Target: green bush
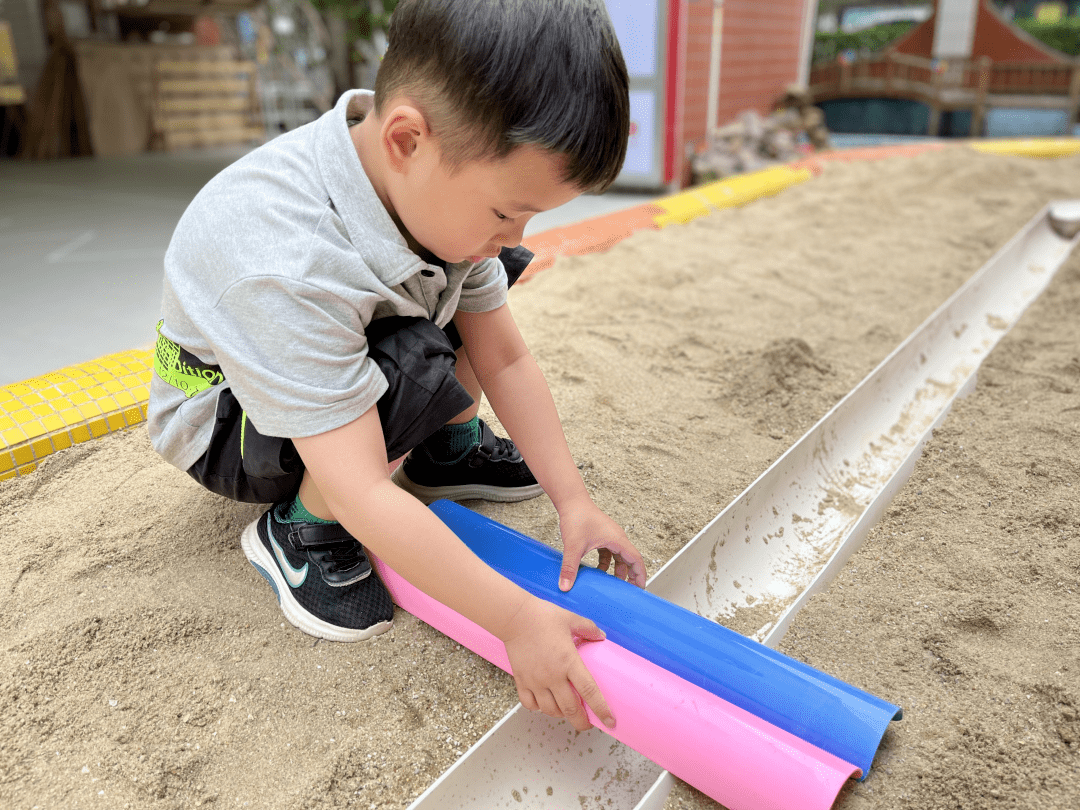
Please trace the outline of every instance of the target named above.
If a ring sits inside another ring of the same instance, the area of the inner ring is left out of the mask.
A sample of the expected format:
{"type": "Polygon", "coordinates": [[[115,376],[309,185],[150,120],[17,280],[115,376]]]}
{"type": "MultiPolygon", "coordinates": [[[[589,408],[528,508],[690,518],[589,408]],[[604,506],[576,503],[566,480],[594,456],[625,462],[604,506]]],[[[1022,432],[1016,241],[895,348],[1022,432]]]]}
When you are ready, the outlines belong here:
{"type": "Polygon", "coordinates": [[[1014,24],[1021,28],[1047,45],[1070,56],[1080,56],[1080,16],[1074,16],[1063,20],[1058,23],[1041,23],[1033,19],[1024,19],[1014,20],[1014,24]]]}
{"type": "MultiPolygon", "coordinates": [[[[831,61],[844,51],[851,50],[863,56],[885,47],[898,39],[913,27],[913,22],[897,22],[872,27],[853,33],[816,33],[813,61],[831,61]]],[[[1014,24],[1047,45],[1070,56],[1080,56],[1080,16],[1072,16],[1058,23],[1041,23],[1032,18],[1014,20],[1014,24]]]]}
{"type": "Polygon", "coordinates": [[[908,20],[875,26],[852,33],[839,32],[833,33],[817,33],[815,37],[813,61],[830,61],[846,50],[853,50],[862,56],[878,50],[893,42],[912,28],[916,24],[908,20]]]}

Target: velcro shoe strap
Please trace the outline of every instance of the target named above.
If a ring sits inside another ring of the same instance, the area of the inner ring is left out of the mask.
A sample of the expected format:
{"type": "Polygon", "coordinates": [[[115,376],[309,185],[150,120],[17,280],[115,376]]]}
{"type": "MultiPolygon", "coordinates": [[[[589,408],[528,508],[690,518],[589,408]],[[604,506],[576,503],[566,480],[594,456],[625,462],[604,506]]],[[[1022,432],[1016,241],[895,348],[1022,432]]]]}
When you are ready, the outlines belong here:
{"type": "Polygon", "coordinates": [[[477,467],[491,459],[496,447],[496,438],[494,433],[484,420],[479,419],[480,441],[469,461],[470,466],[477,467]]]}
{"type": "Polygon", "coordinates": [[[319,524],[307,523],[291,524],[288,537],[295,547],[313,547],[334,544],[338,544],[354,539],[340,523],[319,524]]]}
{"type": "Polygon", "coordinates": [[[469,458],[469,467],[478,467],[488,461],[506,461],[512,463],[518,463],[522,461],[522,457],[513,442],[506,438],[498,438],[484,420],[479,419],[480,442],[469,458]]]}

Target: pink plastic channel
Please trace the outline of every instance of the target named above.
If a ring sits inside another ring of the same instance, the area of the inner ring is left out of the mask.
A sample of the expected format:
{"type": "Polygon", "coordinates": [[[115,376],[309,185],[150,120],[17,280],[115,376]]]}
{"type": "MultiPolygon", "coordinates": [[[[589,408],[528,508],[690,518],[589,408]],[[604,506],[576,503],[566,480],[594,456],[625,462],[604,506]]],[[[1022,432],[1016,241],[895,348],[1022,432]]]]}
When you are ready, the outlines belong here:
{"type": "MultiPolygon", "coordinates": [[[[589,709],[588,715],[593,724],[732,810],[828,810],[847,779],[860,774],[859,769],[609,641],[585,643],[578,650],[616,717],[616,727],[608,730],[589,709]]],[[[505,671],[511,671],[502,641],[415,587],[375,557],[371,557],[395,604],[505,671]]]]}

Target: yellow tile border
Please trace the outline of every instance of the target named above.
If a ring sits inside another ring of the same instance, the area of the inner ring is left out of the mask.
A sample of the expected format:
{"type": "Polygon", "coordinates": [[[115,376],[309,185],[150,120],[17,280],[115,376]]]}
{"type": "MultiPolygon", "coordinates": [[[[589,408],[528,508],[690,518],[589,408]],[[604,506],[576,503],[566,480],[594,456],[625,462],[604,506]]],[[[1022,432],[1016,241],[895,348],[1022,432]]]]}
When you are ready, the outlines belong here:
{"type": "MultiPolygon", "coordinates": [[[[0,481],[32,473],[44,457],[92,439],[145,422],[153,360],[153,350],[133,350],[105,356],[0,388],[0,481]]],[[[793,163],[729,178],[658,199],[646,205],[665,212],[652,217],[657,227],[688,222],[719,209],[743,205],[813,178],[814,172],[808,167],[793,163]]],[[[1033,138],[965,142],[981,152],[1036,157],[1057,157],[1080,154],[1080,138],[1033,138]]]]}
{"type": "Polygon", "coordinates": [[[145,419],[153,357],[151,350],[132,350],[102,357],[90,362],[73,365],[45,375],[0,387],[0,481],[30,474],[46,456],[77,444],[143,423],[145,419]]]}
{"type": "Polygon", "coordinates": [[[984,153],[1041,158],[1055,158],[1080,154],[1080,138],[1072,137],[1059,137],[1057,138],[1031,138],[997,139],[981,141],[973,140],[967,142],[970,147],[984,153]]]}
{"type": "Polygon", "coordinates": [[[657,199],[650,204],[664,209],[665,213],[653,218],[658,227],[663,228],[672,224],[685,224],[714,210],[740,206],[767,196],[772,196],[789,187],[811,179],[814,175],[810,169],[783,165],[770,168],[713,182],[702,186],[695,187],[674,195],[657,199]]]}

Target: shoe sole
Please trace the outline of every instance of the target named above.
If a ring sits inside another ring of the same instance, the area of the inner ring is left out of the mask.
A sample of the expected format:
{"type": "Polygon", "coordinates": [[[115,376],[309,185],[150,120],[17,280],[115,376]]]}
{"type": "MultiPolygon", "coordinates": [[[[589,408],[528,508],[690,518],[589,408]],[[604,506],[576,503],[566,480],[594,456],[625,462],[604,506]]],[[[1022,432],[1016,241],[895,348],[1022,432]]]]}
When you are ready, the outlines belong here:
{"type": "Polygon", "coordinates": [[[362,641],[392,629],[393,620],[378,623],[363,629],[343,628],[320,619],[306,610],[292,597],[291,590],[276,562],[259,537],[258,526],[261,518],[248,525],[242,533],[241,545],[246,557],[273,589],[285,618],[296,628],[312,636],[332,641],[347,642],[362,641]]]}
{"type": "Polygon", "coordinates": [[[488,485],[472,484],[437,487],[428,487],[414,483],[404,471],[404,465],[400,465],[391,475],[391,479],[397,486],[413,495],[425,505],[439,499],[445,499],[454,501],[476,499],[505,503],[517,502],[537,497],[545,492],[540,484],[536,484],[524,487],[510,488],[488,485]]]}

